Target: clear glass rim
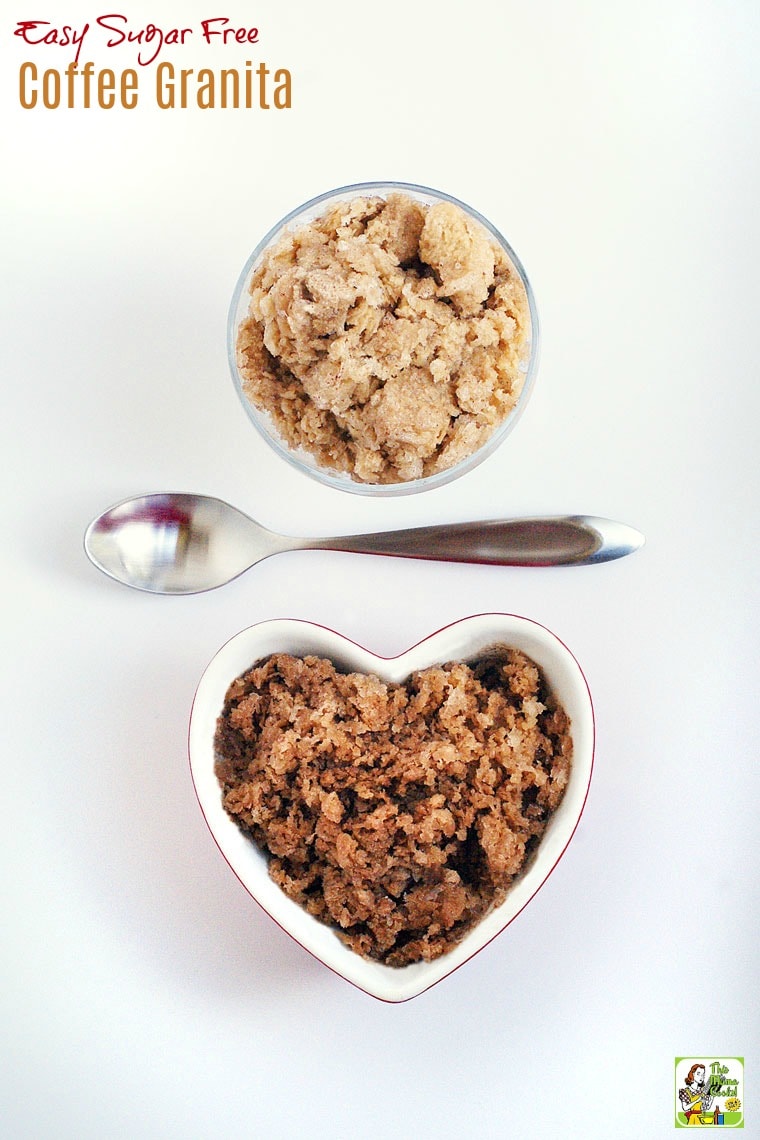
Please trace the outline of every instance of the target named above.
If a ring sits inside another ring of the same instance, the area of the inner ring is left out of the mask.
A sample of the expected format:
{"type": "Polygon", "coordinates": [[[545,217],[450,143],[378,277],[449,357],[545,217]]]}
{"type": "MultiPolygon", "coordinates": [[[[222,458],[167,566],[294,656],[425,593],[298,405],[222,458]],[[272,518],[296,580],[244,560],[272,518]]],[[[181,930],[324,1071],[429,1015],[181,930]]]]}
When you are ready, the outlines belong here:
{"type": "Polygon", "coordinates": [[[238,278],[228,310],[227,331],[228,363],[237,394],[250,421],[269,446],[292,467],[324,485],[349,493],[367,496],[384,497],[414,494],[444,486],[477,467],[495,451],[520,420],[532,392],[537,374],[540,343],[539,318],[532,286],[522,263],[508,241],[490,221],[468,204],[445,192],[419,184],[396,181],[379,181],[348,184],[321,193],[293,209],[267,231],[249,256],[238,278]],[[362,483],[347,475],[319,466],[307,452],[293,450],[282,439],[274,426],[267,423],[268,417],[250,402],[244,392],[237,364],[237,332],[242,317],[241,304],[245,297],[250,276],[266,249],[294,222],[316,214],[317,209],[328,201],[376,194],[381,195],[398,191],[429,200],[451,202],[482,225],[504,250],[520,277],[526,292],[531,322],[530,352],[522,390],[515,407],[479,449],[445,470],[414,480],[389,484],[362,483]]]}

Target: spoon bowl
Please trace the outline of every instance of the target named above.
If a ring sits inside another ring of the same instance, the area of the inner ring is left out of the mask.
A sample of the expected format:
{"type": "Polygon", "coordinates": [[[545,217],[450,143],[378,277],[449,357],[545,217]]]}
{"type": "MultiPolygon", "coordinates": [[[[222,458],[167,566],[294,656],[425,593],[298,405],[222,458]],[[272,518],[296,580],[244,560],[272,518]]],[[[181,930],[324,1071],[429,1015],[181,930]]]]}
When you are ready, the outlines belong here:
{"type": "Polygon", "coordinates": [[[201,495],[178,493],[148,494],[125,500],[110,508],[92,522],[85,533],[85,550],[95,566],[117,581],[145,591],[164,594],[182,594],[204,592],[234,579],[255,563],[289,545],[235,508],[219,499],[201,495]]]}
{"type": "Polygon", "coordinates": [[[123,584],[155,594],[192,594],[211,590],[229,582],[260,561],[275,554],[293,550],[328,550],[452,561],[518,566],[581,565],[608,561],[631,553],[643,545],[644,537],[631,526],[592,516],[563,516],[471,522],[331,538],[290,538],[272,532],[233,506],[217,498],[189,493],[158,493],[129,498],[113,506],[92,521],[85,532],[84,545],[88,557],[99,570],[123,584]]]}

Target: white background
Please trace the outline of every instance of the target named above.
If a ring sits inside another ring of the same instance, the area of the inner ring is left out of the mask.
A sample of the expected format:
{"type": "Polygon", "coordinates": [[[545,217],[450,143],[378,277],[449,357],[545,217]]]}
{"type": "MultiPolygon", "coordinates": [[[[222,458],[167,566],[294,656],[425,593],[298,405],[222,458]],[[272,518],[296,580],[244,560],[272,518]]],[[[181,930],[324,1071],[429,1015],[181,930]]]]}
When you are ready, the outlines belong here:
{"type": "MultiPolygon", "coordinates": [[[[30,16],[77,24],[103,11],[77,2],[34,10],[5,0],[0,32],[3,145],[3,463],[2,1056],[0,1114],[11,1139],[112,1140],[338,1137],[668,1137],[673,1133],[675,1055],[744,1055],[750,1075],[758,1066],[758,711],[757,594],[760,20],[755,0],[623,0],[362,3],[124,4],[131,26],[192,24],[216,14],[260,27],[260,48],[205,49],[199,38],[161,56],[184,68],[265,63],[293,72],[292,110],[156,110],[151,67],[142,68],[137,110],[20,110],[16,80],[22,60],[63,68],[71,55],[61,48],[24,47],[11,30],[30,16]],[[486,609],[523,613],[553,628],[581,661],[594,697],[598,731],[595,773],[585,815],[564,860],[526,911],[483,954],[431,991],[403,1006],[384,1006],[329,973],[267,919],[229,871],[207,831],[190,782],[185,737],[195,683],[218,646],[240,628],[265,617],[303,617],[330,625],[381,654],[394,655],[447,622],[486,609]],[[234,282],[253,245],[279,217],[315,193],[372,178],[422,182],[468,201],[504,233],[528,268],[544,331],[540,375],[527,413],[499,453],[457,484],[422,496],[375,501],[325,489],[291,471],[259,441],[238,403],[226,368],[225,317],[234,282]],[[644,530],[648,544],[630,559],[590,569],[516,570],[307,553],[277,556],[216,593],[176,600],[138,594],[105,579],[85,559],[80,542],[90,517],[125,495],[164,489],[204,491],[227,499],[275,530],[324,534],[533,513],[588,512],[620,519],[644,530]]],[[[105,49],[93,32],[82,59],[119,69],[135,65],[131,49],[105,49]]],[[[757,1080],[748,1080],[746,1135],[760,1135],[757,1080]]]]}

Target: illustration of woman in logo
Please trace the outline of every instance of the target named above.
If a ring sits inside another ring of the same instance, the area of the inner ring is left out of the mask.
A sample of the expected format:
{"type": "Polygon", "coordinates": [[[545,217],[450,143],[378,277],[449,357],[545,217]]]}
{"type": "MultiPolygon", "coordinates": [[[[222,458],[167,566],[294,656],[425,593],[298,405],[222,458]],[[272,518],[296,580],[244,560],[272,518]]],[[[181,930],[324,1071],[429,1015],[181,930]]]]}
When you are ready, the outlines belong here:
{"type": "Polygon", "coordinates": [[[710,1094],[704,1064],[694,1063],[686,1076],[685,1088],[679,1089],[679,1098],[689,1125],[712,1125],[717,1123],[718,1117],[717,1112],[709,1113],[715,1096],[710,1094]]]}

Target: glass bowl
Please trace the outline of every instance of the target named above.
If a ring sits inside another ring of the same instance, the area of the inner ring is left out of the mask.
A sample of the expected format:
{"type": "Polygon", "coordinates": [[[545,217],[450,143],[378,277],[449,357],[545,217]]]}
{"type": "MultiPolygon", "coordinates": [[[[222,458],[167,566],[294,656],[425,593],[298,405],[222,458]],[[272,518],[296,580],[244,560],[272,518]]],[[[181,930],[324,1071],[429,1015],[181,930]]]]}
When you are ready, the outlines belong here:
{"type": "Polygon", "coordinates": [[[236,285],[229,310],[227,332],[228,359],[235,387],[243,407],[254,426],[266,442],[291,466],[327,486],[364,496],[387,496],[412,494],[446,485],[471,470],[494,452],[516,425],[530,398],[537,370],[539,342],[538,316],[532,289],[522,264],[506,240],[492,224],[471,207],[443,192],[408,183],[389,181],[347,185],[321,194],[290,212],[265,235],[248,258],[236,285]],[[286,233],[294,233],[323,214],[336,203],[364,197],[386,197],[397,192],[427,206],[443,202],[453,204],[482,227],[505,254],[523,285],[527,299],[529,322],[527,349],[519,366],[524,375],[522,390],[514,407],[496,427],[481,446],[452,466],[423,477],[389,483],[364,482],[350,475],[325,466],[303,448],[294,449],[282,436],[269,413],[256,406],[246,394],[239,366],[237,350],[238,331],[249,312],[251,278],[267,251],[274,247],[286,233]]]}

